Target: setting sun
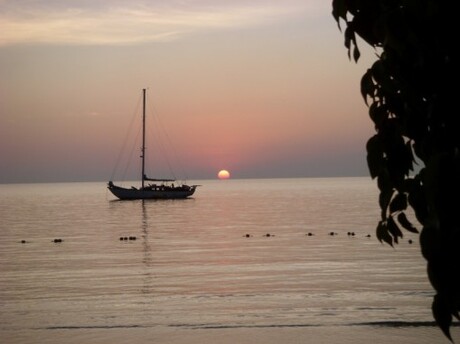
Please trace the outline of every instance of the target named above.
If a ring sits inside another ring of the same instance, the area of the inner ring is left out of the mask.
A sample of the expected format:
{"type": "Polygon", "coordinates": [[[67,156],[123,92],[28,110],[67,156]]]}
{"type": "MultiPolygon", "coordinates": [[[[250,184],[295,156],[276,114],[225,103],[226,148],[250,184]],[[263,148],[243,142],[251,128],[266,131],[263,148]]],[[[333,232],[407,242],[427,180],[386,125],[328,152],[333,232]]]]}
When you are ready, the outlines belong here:
{"type": "Polygon", "coordinates": [[[230,173],[226,170],[220,170],[217,175],[219,179],[229,179],[230,177],[230,173]]]}

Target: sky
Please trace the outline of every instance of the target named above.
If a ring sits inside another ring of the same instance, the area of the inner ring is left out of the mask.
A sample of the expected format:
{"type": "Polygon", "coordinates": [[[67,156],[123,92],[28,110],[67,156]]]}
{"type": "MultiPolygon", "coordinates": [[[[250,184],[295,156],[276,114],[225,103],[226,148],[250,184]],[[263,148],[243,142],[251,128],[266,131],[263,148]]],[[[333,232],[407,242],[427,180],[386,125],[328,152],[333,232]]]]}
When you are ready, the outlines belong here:
{"type": "MultiPolygon", "coordinates": [[[[119,158],[122,151],[134,152],[134,165],[138,166],[140,147],[126,149],[129,129],[138,108],[142,89],[147,88],[148,108],[157,115],[171,145],[174,158],[169,163],[181,179],[214,179],[221,168],[230,171],[232,178],[271,178],[368,176],[365,145],[374,130],[359,89],[361,77],[375,59],[375,53],[361,44],[363,55],[358,65],[349,59],[343,43],[343,36],[332,16],[332,1],[316,0],[250,0],[154,0],[73,0],[0,0],[0,179],[0,183],[102,181],[118,178],[122,169],[123,179],[137,176],[121,165],[129,158],[119,158]]],[[[155,168],[163,172],[159,158],[155,168]]],[[[156,150],[147,144],[147,154],[156,150]]]]}

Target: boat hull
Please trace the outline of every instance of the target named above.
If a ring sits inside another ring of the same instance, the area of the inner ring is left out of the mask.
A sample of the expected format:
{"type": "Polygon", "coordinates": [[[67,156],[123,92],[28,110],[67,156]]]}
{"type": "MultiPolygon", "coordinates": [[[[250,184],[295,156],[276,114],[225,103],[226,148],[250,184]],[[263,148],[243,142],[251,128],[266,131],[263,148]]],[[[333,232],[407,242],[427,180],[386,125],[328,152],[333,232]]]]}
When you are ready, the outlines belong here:
{"type": "Polygon", "coordinates": [[[108,187],[112,194],[121,200],[132,200],[155,199],[184,199],[189,197],[193,195],[197,186],[178,187],[167,189],[147,189],[125,188],[113,185],[108,187]]]}

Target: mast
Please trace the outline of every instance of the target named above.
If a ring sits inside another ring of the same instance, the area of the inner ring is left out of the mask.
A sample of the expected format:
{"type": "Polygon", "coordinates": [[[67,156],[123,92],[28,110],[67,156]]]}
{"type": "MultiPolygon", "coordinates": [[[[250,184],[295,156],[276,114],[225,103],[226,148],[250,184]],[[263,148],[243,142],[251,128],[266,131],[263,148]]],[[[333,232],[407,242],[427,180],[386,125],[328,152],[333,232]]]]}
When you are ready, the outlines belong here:
{"type": "Polygon", "coordinates": [[[142,166],[141,187],[144,188],[145,176],[145,122],[146,102],[146,89],[143,89],[143,111],[142,130],[142,146],[141,150],[142,166]]]}

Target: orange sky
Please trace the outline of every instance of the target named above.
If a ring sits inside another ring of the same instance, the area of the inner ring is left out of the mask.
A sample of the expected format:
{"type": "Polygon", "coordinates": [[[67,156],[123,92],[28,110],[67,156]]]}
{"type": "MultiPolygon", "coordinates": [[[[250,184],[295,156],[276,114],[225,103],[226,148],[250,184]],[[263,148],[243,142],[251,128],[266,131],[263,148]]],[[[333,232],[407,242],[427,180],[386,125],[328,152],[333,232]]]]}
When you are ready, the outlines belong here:
{"type": "Polygon", "coordinates": [[[374,132],[359,90],[360,78],[373,59],[373,53],[368,51],[358,65],[348,59],[342,36],[331,14],[331,2],[319,0],[243,1],[73,1],[71,8],[59,1],[18,1],[0,3],[0,76],[0,182],[104,181],[110,179],[142,88],[149,88],[148,98],[165,127],[180,162],[180,169],[190,179],[214,178],[219,170],[226,169],[236,178],[335,176],[368,175],[365,159],[365,143],[374,132]]]}

